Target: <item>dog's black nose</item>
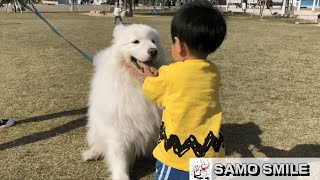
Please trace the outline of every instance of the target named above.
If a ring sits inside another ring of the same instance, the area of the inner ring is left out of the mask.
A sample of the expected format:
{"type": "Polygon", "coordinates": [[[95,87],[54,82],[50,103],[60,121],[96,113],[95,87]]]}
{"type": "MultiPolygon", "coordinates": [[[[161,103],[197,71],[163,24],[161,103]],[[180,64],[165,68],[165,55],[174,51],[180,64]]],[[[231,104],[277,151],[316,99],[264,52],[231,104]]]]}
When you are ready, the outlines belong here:
{"type": "Polygon", "coordinates": [[[152,57],[156,56],[157,54],[158,53],[156,48],[150,48],[148,51],[148,52],[151,56],[152,57]]]}

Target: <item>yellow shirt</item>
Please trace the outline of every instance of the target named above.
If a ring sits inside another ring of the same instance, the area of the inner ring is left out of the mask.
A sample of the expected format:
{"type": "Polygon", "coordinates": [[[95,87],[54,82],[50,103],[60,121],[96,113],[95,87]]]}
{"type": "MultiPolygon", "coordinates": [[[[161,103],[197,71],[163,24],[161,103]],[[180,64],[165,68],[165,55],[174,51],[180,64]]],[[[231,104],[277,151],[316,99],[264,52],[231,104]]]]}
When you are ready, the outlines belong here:
{"type": "Polygon", "coordinates": [[[163,108],[161,131],[159,142],[153,152],[154,157],[164,164],[173,168],[185,171],[189,171],[189,158],[206,157],[206,158],[219,157],[224,157],[224,145],[223,136],[220,130],[222,116],[222,112],[219,100],[220,76],[216,65],[206,60],[201,60],[187,60],[182,62],[178,62],[159,68],[159,76],[155,77],[147,77],[144,82],[142,89],[145,96],[154,103],[163,108]]]}

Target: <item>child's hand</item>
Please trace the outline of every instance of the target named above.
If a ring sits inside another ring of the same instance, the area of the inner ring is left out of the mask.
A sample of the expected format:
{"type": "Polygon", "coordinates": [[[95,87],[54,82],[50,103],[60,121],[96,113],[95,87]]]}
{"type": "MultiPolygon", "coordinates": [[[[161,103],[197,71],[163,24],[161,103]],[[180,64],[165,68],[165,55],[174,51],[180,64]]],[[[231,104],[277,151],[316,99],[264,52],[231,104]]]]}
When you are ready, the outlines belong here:
{"type": "Polygon", "coordinates": [[[155,68],[151,66],[149,66],[141,62],[137,61],[138,65],[142,68],[143,68],[143,72],[142,72],[146,77],[149,76],[158,76],[158,70],[155,68]]]}
{"type": "Polygon", "coordinates": [[[141,62],[137,61],[138,65],[142,68],[140,70],[138,67],[134,66],[132,66],[129,68],[133,76],[134,76],[143,82],[144,81],[146,77],[151,76],[158,76],[158,70],[155,68],[147,65],[141,62]]]}
{"type": "Polygon", "coordinates": [[[155,68],[151,66],[149,66],[141,62],[137,61],[138,65],[142,68],[143,68],[143,72],[140,68],[141,75],[142,73],[142,78],[140,78],[144,81],[146,77],[150,76],[155,77],[153,76],[158,76],[158,70],[155,68]]]}

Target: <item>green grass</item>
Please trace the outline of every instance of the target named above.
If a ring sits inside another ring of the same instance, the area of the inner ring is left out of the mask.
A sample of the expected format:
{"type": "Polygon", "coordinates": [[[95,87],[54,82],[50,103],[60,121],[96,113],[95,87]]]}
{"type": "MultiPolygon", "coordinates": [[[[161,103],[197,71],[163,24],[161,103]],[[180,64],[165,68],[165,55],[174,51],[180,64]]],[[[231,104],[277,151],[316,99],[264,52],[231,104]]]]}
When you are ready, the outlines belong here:
{"type": "MultiPolygon", "coordinates": [[[[228,35],[220,49],[209,57],[219,66],[222,75],[221,98],[224,113],[223,128],[225,134],[227,157],[320,157],[320,136],[319,132],[320,122],[320,96],[319,92],[320,84],[320,28],[312,25],[297,25],[285,19],[264,19],[236,16],[228,18],[228,35]]],[[[105,179],[108,175],[102,161],[92,162],[81,162],[80,152],[88,147],[85,138],[86,110],[90,82],[92,75],[92,65],[60,38],[51,32],[45,24],[30,13],[5,14],[0,13],[0,74],[0,117],[13,117],[16,121],[16,125],[10,128],[0,130],[0,163],[2,167],[0,179],[105,179]]],[[[55,27],[68,39],[91,56],[111,43],[113,26],[111,17],[91,17],[78,14],[48,13],[44,14],[55,27]]],[[[152,26],[160,32],[162,42],[170,59],[171,44],[169,26],[171,17],[145,17],[123,18],[127,23],[144,23],[152,26]]],[[[140,161],[134,171],[134,175],[143,179],[153,179],[152,162],[140,161]]]]}

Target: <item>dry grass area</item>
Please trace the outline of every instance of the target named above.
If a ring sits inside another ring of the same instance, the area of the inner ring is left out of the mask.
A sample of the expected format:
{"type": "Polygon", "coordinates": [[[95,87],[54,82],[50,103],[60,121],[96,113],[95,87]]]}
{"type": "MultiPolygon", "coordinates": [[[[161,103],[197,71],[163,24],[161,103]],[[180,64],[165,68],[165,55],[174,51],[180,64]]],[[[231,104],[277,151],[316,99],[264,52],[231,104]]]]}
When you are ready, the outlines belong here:
{"type": "MultiPolygon", "coordinates": [[[[223,130],[225,134],[227,157],[320,157],[320,92],[320,28],[312,25],[298,25],[282,19],[263,19],[236,16],[228,18],[228,35],[222,47],[214,54],[209,57],[219,65],[222,74],[221,99],[224,112],[223,130]]],[[[92,65],[62,40],[52,33],[46,25],[31,13],[15,14],[2,14],[0,16],[0,117],[14,117],[17,123],[10,128],[0,130],[0,162],[2,169],[0,179],[107,179],[108,174],[102,161],[92,162],[81,162],[80,152],[88,147],[85,140],[86,110],[90,80],[92,75],[92,65]]],[[[45,15],[60,32],[91,56],[110,44],[113,26],[111,17],[94,17],[77,14],[49,13],[45,15]]],[[[147,23],[159,31],[169,58],[171,45],[169,27],[171,17],[158,17],[150,18],[137,17],[123,19],[128,23],[147,23]]],[[[136,179],[153,179],[153,162],[139,161],[132,173],[136,179]]]]}

